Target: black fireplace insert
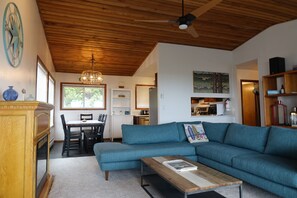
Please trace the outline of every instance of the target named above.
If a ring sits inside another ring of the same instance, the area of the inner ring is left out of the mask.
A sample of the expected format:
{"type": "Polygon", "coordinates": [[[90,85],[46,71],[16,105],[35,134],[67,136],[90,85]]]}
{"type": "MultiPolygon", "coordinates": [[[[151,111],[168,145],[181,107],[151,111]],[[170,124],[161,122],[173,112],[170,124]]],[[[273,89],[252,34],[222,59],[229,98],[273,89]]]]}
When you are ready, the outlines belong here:
{"type": "Polygon", "coordinates": [[[36,159],[37,157],[36,164],[36,197],[39,197],[41,191],[45,183],[47,175],[47,171],[48,167],[47,168],[48,152],[48,135],[46,135],[46,136],[40,139],[37,144],[36,159]]]}

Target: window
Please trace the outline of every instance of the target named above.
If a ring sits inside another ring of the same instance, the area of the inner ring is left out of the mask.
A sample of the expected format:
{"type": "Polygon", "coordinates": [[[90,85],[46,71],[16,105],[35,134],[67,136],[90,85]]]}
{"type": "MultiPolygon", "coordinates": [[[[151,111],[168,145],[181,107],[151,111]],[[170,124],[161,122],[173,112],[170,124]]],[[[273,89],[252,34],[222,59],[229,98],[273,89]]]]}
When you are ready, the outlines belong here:
{"type": "Polygon", "coordinates": [[[106,86],[105,84],[97,85],[86,85],[82,84],[66,83],[61,83],[61,109],[98,109],[105,110],[106,108],[106,86]]]}
{"type": "Polygon", "coordinates": [[[39,58],[37,60],[37,72],[36,89],[36,100],[39,101],[43,102],[47,102],[48,84],[48,72],[39,58]]]}
{"type": "MultiPolygon", "coordinates": [[[[55,82],[52,76],[50,74],[49,76],[48,92],[48,103],[54,105],[54,98],[55,82]]],[[[50,111],[50,127],[54,126],[54,109],[50,111]]]]}
{"type": "MultiPolygon", "coordinates": [[[[41,102],[45,102],[54,105],[55,82],[54,78],[50,75],[49,71],[48,71],[39,57],[37,57],[37,67],[36,86],[36,100],[41,102]]],[[[50,113],[50,127],[53,127],[54,125],[54,110],[51,110],[50,113]]]]}

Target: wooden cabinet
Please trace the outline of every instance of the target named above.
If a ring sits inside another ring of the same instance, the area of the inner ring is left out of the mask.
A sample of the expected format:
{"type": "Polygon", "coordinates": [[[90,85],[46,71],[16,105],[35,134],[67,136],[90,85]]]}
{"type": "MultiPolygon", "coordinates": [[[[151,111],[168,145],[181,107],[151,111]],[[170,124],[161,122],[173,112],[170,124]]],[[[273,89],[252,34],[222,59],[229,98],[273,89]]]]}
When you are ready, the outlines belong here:
{"type": "MultiPolygon", "coordinates": [[[[33,101],[29,102],[20,101],[10,102],[5,102],[1,101],[0,104],[0,197],[26,197],[30,198],[36,196],[36,189],[37,159],[36,161],[37,153],[37,145],[39,140],[49,136],[49,126],[50,110],[53,109],[53,106],[45,103],[41,103],[33,101]]],[[[49,146],[47,146],[47,162],[45,178],[45,184],[39,197],[46,197],[53,180],[49,173],[48,167],[49,159],[49,146]]],[[[48,137],[46,141],[50,141],[48,137]]]]}
{"type": "Polygon", "coordinates": [[[293,106],[297,106],[297,72],[296,70],[294,71],[290,71],[271,75],[263,76],[263,81],[264,101],[265,121],[265,125],[268,126],[272,125],[272,120],[271,122],[272,115],[271,105],[278,103],[278,100],[285,100],[289,103],[290,103],[288,107],[288,114],[293,106]],[[282,86],[283,85],[285,92],[283,93],[268,94],[268,90],[280,90],[282,86]]]}
{"type": "Polygon", "coordinates": [[[134,115],[133,118],[133,124],[136,125],[148,125],[150,124],[149,119],[149,115],[134,115]]]}
{"type": "Polygon", "coordinates": [[[111,136],[112,142],[114,138],[122,138],[122,134],[121,125],[124,124],[133,124],[133,119],[131,113],[131,90],[129,89],[111,89],[111,136]]]}

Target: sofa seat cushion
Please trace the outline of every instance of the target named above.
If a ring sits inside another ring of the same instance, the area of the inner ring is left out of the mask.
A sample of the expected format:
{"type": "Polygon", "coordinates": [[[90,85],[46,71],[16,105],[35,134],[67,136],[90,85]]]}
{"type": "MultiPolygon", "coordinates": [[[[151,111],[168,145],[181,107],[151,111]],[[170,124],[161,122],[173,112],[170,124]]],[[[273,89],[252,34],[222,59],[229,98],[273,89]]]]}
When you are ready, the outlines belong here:
{"type": "Polygon", "coordinates": [[[261,177],[277,183],[295,188],[297,188],[297,160],[289,159],[270,155],[258,154],[254,154],[252,155],[238,156],[233,159],[233,167],[247,172],[261,177]]]}
{"type": "Polygon", "coordinates": [[[196,147],[196,152],[198,156],[201,156],[230,166],[232,165],[232,159],[237,156],[241,155],[245,155],[249,154],[256,153],[256,152],[249,150],[232,146],[230,145],[222,144],[214,142],[209,142],[207,143],[201,144],[197,144],[196,147]]]}
{"type": "Polygon", "coordinates": [[[252,150],[260,152],[264,152],[268,136],[269,131],[269,127],[259,127],[243,125],[241,124],[231,123],[228,128],[227,131],[224,141],[225,144],[229,144],[235,146],[252,150]]]}
{"type": "Polygon", "coordinates": [[[162,156],[171,155],[179,155],[186,156],[195,155],[195,147],[190,144],[186,142],[182,142],[178,143],[162,143],[150,144],[136,145],[132,145],[117,143],[98,143],[94,145],[94,152],[99,163],[106,162],[114,162],[129,161],[138,160],[144,157],[162,156]]]}
{"type": "Polygon", "coordinates": [[[297,131],[296,129],[292,129],[277,127],[271,127],[266,148],[265,153],[282,157],[292,158],[297,160],[297,131]]]}
{"type": "Polygon", "coordinates": [[[123,143],[128,144],[147,144],[154,143],[175,142],[179,142],[180,140],[179,134],[176,123],[172,122],[173,123],[169,123],[157,125],[129,125],[123,124],[122,127],[122,139],[123,143]]]}

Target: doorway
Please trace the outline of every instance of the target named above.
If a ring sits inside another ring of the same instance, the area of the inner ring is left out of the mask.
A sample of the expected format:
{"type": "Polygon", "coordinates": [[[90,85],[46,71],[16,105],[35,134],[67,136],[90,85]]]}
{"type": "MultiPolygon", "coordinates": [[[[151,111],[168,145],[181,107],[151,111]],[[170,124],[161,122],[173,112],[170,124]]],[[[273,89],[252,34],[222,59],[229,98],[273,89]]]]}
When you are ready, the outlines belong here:
{"type": "Polygon", "coordinates": [[[259,84],[258,80],[242,80],[240,81],[241,89],[241,94],[242,114],[242,124],[253,126],[261,126],[260,110],[259,91],[259,84]]]}

